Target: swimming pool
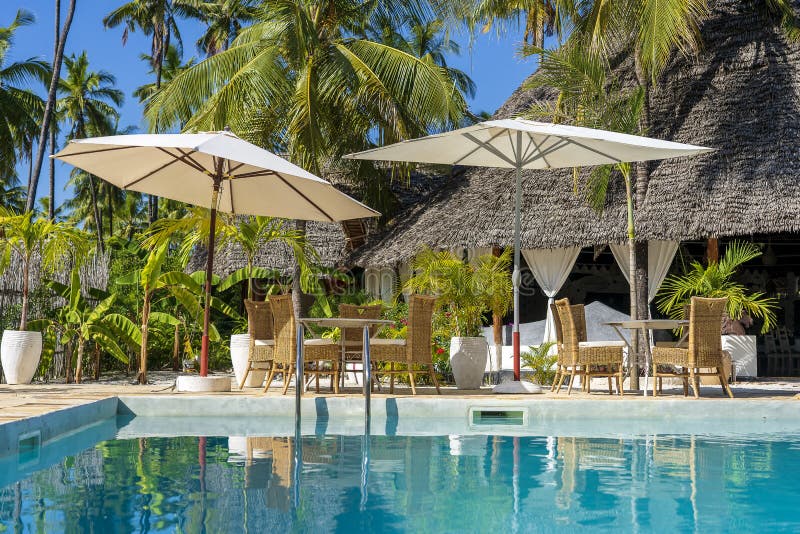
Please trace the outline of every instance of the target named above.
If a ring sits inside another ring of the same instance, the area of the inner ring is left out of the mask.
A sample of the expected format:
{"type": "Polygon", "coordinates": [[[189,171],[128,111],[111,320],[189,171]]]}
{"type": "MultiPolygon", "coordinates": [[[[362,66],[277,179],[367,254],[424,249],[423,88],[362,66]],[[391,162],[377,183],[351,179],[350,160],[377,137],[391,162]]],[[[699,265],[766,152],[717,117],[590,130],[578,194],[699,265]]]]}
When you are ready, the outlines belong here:
{"type": "Polygon", "coordinates": [[[179,435],[197,426],[197,418],[122,417],[103,421],[35,450],[0,460],[0,526],[24,531],[165,532],[359,531],[402,532],[573,532],[577,529],[637,531],[710,531],[751,530],[798,531],[800,524],[795,507],[800,498],[800,432],[709,432],[699,423],[695,432],[672,434],[606,432],[601,438],[576,432],[511,436],[499,431],[436,435],[437,420],[428,419],[426,435],[392,435],[392,420],[384,421],[368,439],[352,431],[359,422],[339,428],[317,419],[298,440],[289,432],[291,419],[253,418],[239,422],[252,433],[248,436],[218,436],[203,426],[206,436],[167,436],[170,427],[179,435]]]}

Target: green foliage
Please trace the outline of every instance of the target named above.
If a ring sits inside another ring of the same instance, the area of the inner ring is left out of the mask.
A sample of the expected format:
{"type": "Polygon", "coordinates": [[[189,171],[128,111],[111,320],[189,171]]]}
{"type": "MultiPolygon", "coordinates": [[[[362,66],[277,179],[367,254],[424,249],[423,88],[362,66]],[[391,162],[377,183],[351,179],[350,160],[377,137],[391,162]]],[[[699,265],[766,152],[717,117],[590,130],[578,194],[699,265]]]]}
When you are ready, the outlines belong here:
{"type": "Polygon", "coordinates": [[[534,383],[541,385],[549,384],[553,381],[555,374],[553,367],[558,359],[556,354],[549,354],[551,349],[555,343],[551,341],[542,344],[520,354],[520,358],[524,366],[532,370],[531,379],[534,383]]]}
{"type": "Polygon", "coordinates": [[[413,260],[412,269],[415,274],[404,285],[405,289],[418,293],[431,294],[437,296],[443,308],[444,316],[448,318],[451,336],[467,337],[480,335],[483,314],[490,311],[503,314],[510,308],[512,297],[512,287],[509,269],[511,260],[510,251],[506,250],[499,258],[489,255],[480,256],[474,264],[466,263],[449,251],[435,252],[425,247],[413,260]]]}
{"type": "MultiPolygon", "coordinates": [[[[35,137],[39,134],[40,122],[44,109],[44,102],[37,94],[37,90],[50,80],[50,66],[44,61],[32,58],[13,62],[9,60],[16,55],[12,49],[16,33],[21,29],[34,23],[34,14],[20,8],[10,25],[0,28],[0,184],[5,192],[2,206],[11,207],[6,201],[16,195],[18,182],[17,166],[31,150],[35,137]]],[[[18,201],[14,203],[21,212],[24,208],[24,201],[20,207],[18,201]]]]}
{"type": "Polygon", "coordinates": [[[12,253],[17,255],[22,261],[23,288],[20,329],[24,331],[27,327],[29,300],[29,283],[31,262],[37,257],[46,273],[61,268],[69,257],[77,264],[84,260],[89,249],[87,236],[84,232],[66,223],[52,221],[45,218],[34,218],[34,212],[29,212],[18,215],[0,207],[0,228],[2,232],[0,239],[0,274],[8,267],[12,253]]]}
{"type": "Polygon", "coordinates": [[[674,318],[682,318],[684,306],[689,304],[692,296],[715,298],[728,298],[727,313],[731,319],[740,319],[745,313],[753,317],[763,320],[762,334],[775,326],[777,319],[775,312],[778,306],[777,300],[766,296],[761,292],[751,292],[743,285],[735,280],[736,272],[741,265],[762,255],[758,246],[753,243],[734,241],[727,246],[724,254],[719,262],[711,262],[706,266],[694,260],[682,275],[672,275],[665,279],[661,287],[658,298],[658,309],[674,318]]]}
{"type": "Polygon", "coordinates": [[[65,300],[66,304],[56,311],[56,320],[45,319],[31,322],[31,327],[39,330],[52,332],[54,336],[46,336],[47,340],[53,342],[57,340],[63,345],[74,342],[78,345],[76,369],[75,375],[76,381],[80,381],[84,345],[91,340],[109,355],[124,363],[128,363],[129,355],[122,347],[138,351],[142,340],[141,332],[136,325],[123,315],[110,312],[116,298],[116,294],[107,294],[98,290],[93,291],[102,298],[94,305],[83,296],[79,271],[77,266],[71,272],[69,285],[65,285],[53,280],[48,280],[44,283],[54,294],[65,300]]]}

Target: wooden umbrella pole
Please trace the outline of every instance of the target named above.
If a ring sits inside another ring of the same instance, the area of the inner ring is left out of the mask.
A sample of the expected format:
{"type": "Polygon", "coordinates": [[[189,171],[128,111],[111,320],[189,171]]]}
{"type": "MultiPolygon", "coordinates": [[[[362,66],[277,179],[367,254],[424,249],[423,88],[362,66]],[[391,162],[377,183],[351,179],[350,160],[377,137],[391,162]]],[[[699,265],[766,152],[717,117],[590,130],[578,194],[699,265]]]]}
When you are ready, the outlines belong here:
{"type": "MultiPolygon", "coordinates": [[[[205,289],[205,300],[203,326],[203,332],[201,344],[200,375],[205,378],[208,374],[209,331],[210,325],[210,306],[212,282],[213,262],[215,246],[215,232],[217,213],[217,205],[221,182],[221,171],[214,178],[212,194],[208,251],[206,270],[205,289]]],[[[221,165],[217,167],[221,170],[221,165]]]]}

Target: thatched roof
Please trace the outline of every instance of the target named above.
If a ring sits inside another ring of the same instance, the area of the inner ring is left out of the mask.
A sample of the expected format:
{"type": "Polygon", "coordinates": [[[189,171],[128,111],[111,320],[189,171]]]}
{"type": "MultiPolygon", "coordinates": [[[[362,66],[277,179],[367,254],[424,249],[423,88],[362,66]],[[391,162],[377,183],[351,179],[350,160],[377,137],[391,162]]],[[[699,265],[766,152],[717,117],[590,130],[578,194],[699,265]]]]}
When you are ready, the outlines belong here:
{"type": "MultiPolygon", "coordinates": [[[[306,227],[306,238],[309,244],[317,251],[321,265],[328,268],[336,266],[340,259],[345,253],[345,236],[342,226],[337,223],[331,223],[308,221],[306,227]]],[[[287,276],[292,272],[294,265],[294,257],[290,248],[282,242],[269,242],[264,245],[256,258],[255,265],[277,270],[287,276]]],[[[241,268],[246,266],[246,258],[239,246],[227,246],[215,253],[214,264],[214,273],[220,276],[226,276],[241,268]]],[[[190,259],[186,270],[190,272],[204,269],[207,257],[207,250],[203,247],[197,249],[190,259]]]]}
{"type": "MultiPolygon", "coordinates": [[[[788,41],[778,26],[765,18],[749,2],[719,0],[711,6],[712,13],[701,27],[705,49],[696,59],[675,55],[652,95],[651,137],[718,148],[713,154],[652,163],[647,202],[637,218],[639,236],[650,239],[690,239],[800,230],[800,151],[798,147],[800,124],[800,45],[788,41]]],[[[422,244],[444,248],[502,246],[512,244],[513,171],[474,168],[467,170],[463,182],[451,184],[426,203],[407,210],[386,231],[373,237],[349,258],[355,265],[392,266],[413,256],[422,244]]],[[[524,248],[550,248],[620,242],[625,239],[624,196],[619,183],[611,192],[605,213],[600,217],[575,193],[571,170],[556,171],[528,171],[523,174],[523,204],[522,243],[524,248]]],[[[518,88],[496,113],[495,118],[512,118],[527,111],[535,101],[553,97],[546,89],[526,90],[518,88]]]]}
{"type": "Polygon", "coordinates": [[[640,224],[643,235],[687,239],[800,231],[800,44],[789,41],[781,28],[754,7],[756,3],[731,0],[717,1],[712,6],[712,14],[701,28],[705,47],[697,62],[677,57],[667,69],[653,99],[652,136],[718,148],[715,152],[695,158],[663,162],[652,170],[648,191],[648,202],[640,224]]]}

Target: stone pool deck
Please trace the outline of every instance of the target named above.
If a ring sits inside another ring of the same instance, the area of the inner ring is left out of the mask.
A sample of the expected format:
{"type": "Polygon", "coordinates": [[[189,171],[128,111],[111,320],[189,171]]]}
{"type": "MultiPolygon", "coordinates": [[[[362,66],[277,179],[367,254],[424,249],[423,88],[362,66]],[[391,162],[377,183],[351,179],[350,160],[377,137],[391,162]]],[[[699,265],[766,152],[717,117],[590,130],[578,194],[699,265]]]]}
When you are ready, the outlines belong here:
{"type": "MultiPolygon", "coordinates": [[[[0,384],[0,424],[38,416],[63,409],[113,397],[230,397],[234,398],[281,397],[281,387],[273,387],[265,396],[259,388],[246,388],[240,392],[234,384],[231,393],[175,393],[171,387],[175,374],[163,373],[153,373],[153,384],[144,386],[131,385],[119,380],[71,384],[55,383],[14,386],[0,384]]],[[[589,394],[574,390],[568,397],[565,390],[556,395],[546,390],[542,395],[494,395],[490,387],[474,391],[462,391],[452,387],[442,387],[442,396],[451,399],[525,399],[529,401],[540,399],[569,401],[586,400],[613,402],[624,402],[629,399],[646,400],[650,402],[673,401],[698,402],[693,397],[685,398],[678,389],[665,390],[663,397],[645,399],[640,392],[626,391],[624,396],[608,395],[597,382],[598,389],[589,394]]],[[[758,400],[783,400],[789,402],[800,400],[800,379],[762,379],[758,381],[739,382],[733,385],[736,403],[758,400]]],[[[343,393],[335,395],[323,387],[318,395],[312,389],[303,396],[311,398],[364,398],[359,387],[346,387],[343,393]]],[[[394,395],[389,395],[386,390],[372,393],[373,400],[390,397],[403,398],[411,397],[411,389],[403,386],[396,386],[394,395]]],[[[701,401],[725,398],[718,386],[703,386],[701,401]]],[[[434,388],[422,386],[418,388],[417,398],[437,399],[434,388]]],[[[287,396],[293,398],[295,392],[291,387],[287,396]]]]}

